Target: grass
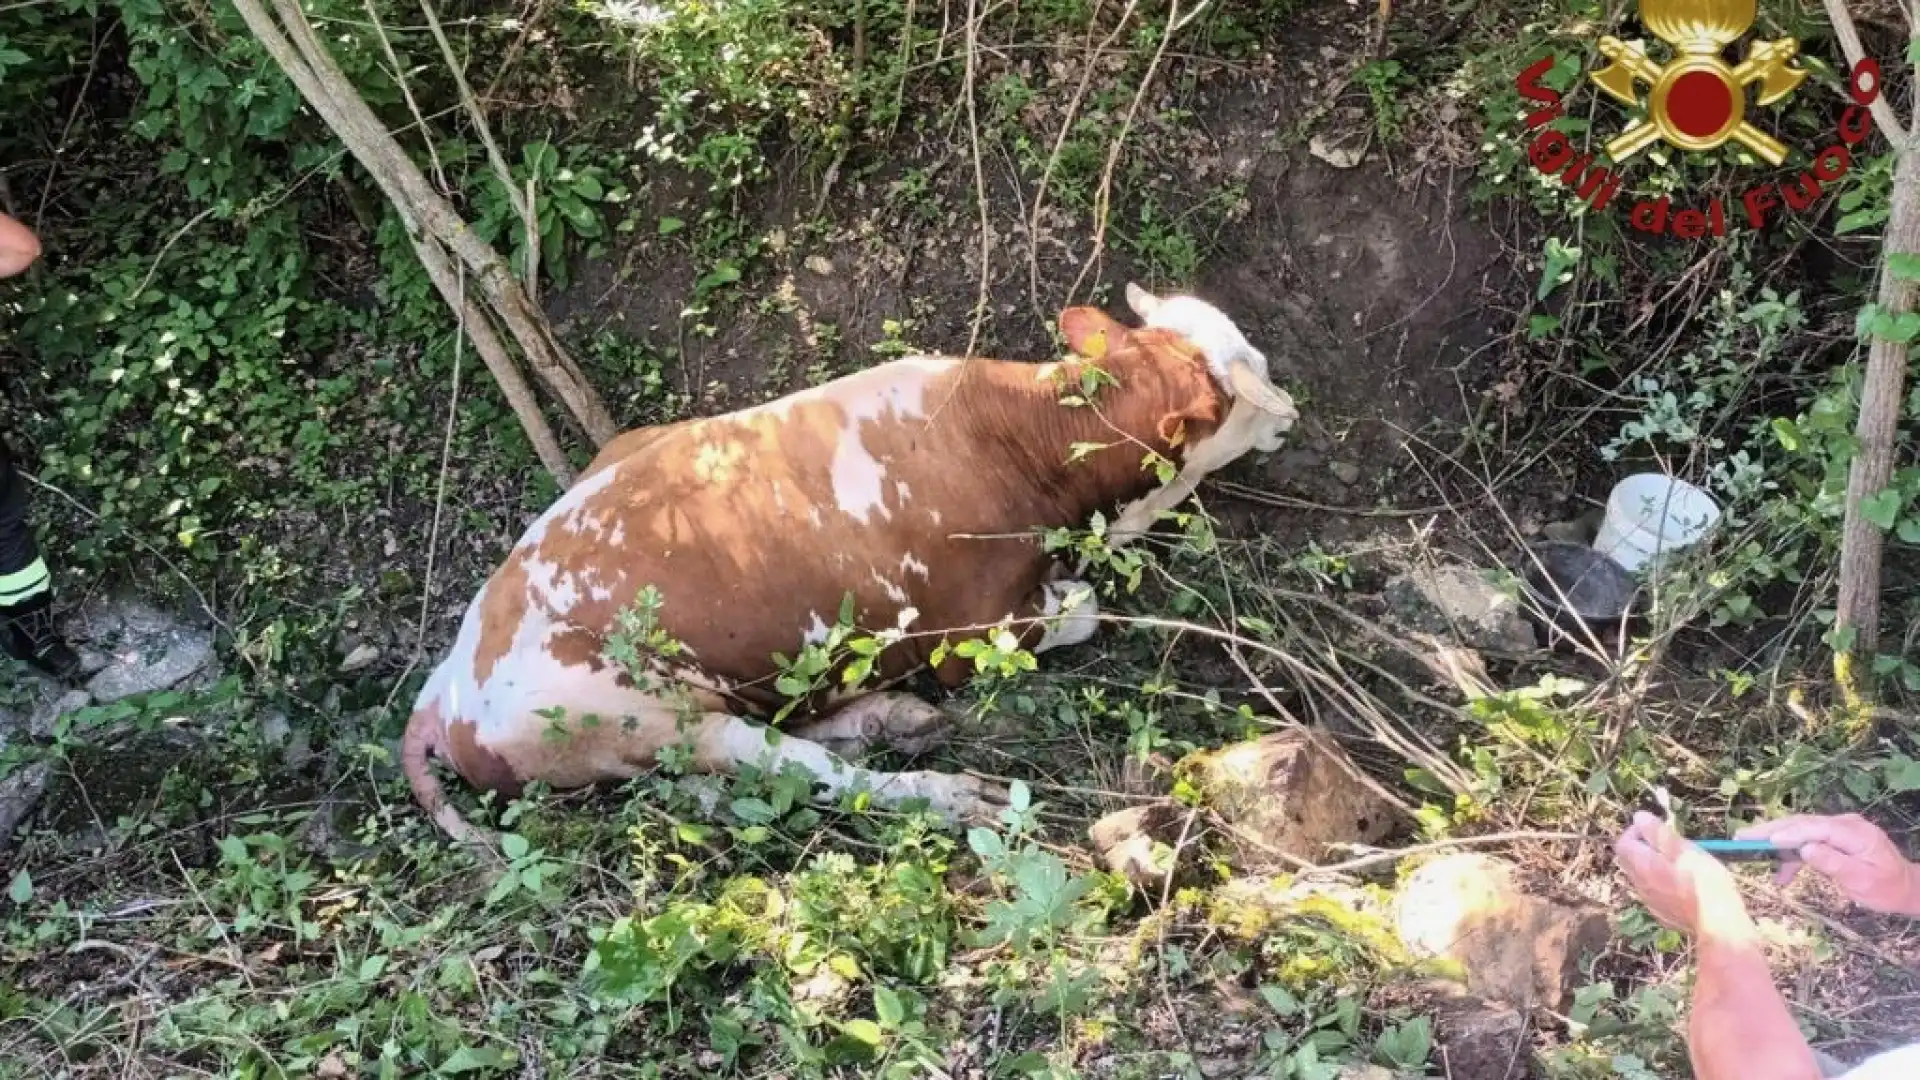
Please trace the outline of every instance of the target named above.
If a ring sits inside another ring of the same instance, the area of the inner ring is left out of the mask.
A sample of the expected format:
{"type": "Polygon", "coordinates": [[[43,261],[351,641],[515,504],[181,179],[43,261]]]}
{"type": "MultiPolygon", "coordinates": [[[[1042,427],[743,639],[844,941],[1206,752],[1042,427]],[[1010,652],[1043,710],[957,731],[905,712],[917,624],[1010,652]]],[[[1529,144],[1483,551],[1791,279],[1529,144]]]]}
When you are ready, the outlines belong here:
{"type": "MultiPolygon", "coordinates": [[[[516,229],[480,152],[448,127],[435,153],[478,227],[525,267],[538,247],[542,298],[623,423],[655,423],[746,402],[922,348],[959,349],[983,311],[982,351],[1035,356],[1090,247],[1104,180],[1108,258],[1086,291],[1124,281],[1240,288],[1271,356],[1311,339],[1240,257],[1283,246],[1270,173],[1228,165],[1361,102],[1372,139],[1353,186],[1442,164],[1473,175],[1474,227],[1519,283],[1494,292],[1495,342],[1459,370],[1470,396],[1426,401],[1435,417],[1333,513],[1305,474],[1235,473],[1278,510],[1203,491],[1207,510],[1118,559],[1090,532],[1053,538],[1095,558],[1108,624],[1093,645],[979,681],[952,703],[971,719],[937,763],[1020,780],[1022,796],[998,827],[952,834],[915,815],[807,805],[802,777],[689,777],[673,761],[622,788],[487,808],[508,837],[501,868],[449,851],[412,804],[391,757],[402,711],[465,601],[527,519],[555,495],[468,353],[454,400],[452,328],[410,258],[399,223],[332,185],[328,142],[265,84],[249,110],[225,108],[250,54],[216,13],[186,51],[150,9],[113,4],[128,41],[123,75],[196,119],[96,90],[72,130],[13,134],[31,162],[64,137],[73,210],[54,200],[52,261],[0,313],[39,363],[10,419],[36,443],[48,541],[70,592],[130,585],[215,607],[226,677],[211,687],[68,716],[48,741],[10,743],[0,773],[43,759],[72,782],[5,865],[0,925],[0,1075],[1172,1076],[1252,1075],[1327,1080],[1360,1063],[1441,1076],[1440,1043],[1391,932],[1392,862],[1334,875],[1253,873],[1237,865],[1182,758],[1301,718],[1330,726],[1411,811],[1396,843],[1447,842],[1493,832],[1607,834],[1660,783],[1697,833],[1784,809],[1853,806],[1900,824],[1920,783],[1912,734],[1896,722],[1856,731],[1829,719],[1818,669],[1852,390],[1842,345],[1867,287],[1851,249],[1811,217],[1710,252],[1654,247],[1570,207],[1523,166],[1510,79],[1536,49],[1581,43],[1582,10],[1519,4],[1398,12],[1379,51],[1345,10],[1290,3],[1217,8],[1177,38],[1123,145],[1113,144],[1158,45],[1163,10],[1122,27],[1083,4],[1022,5],[973,27],[977,140],[965,114],[965,34],[920,4],[743,4],[537,10],[528,23],[481,15],[448,24],[501,62],[491,97],[516,176],[545,200],[533,242],[516,229]],[[1730,509],[1727,539],[1663,583],[1653,620],[1632,637],[1486,661],[1478,683],[1446,675],[1430,644],[1396,629],[1378,594],[1390,574],[1443,556],[1508,567],[1566,490],[1602,495],[1614,470],[1650,461],[1711,483],[1730,509]],[[1177,886],[1142,890],[1100,869],[1084,842],[1090,820],[1141,800],[1171,800],[1187,816],[1177,886]],[[1311,30],[1351,54],[1305,86],[1283,41],[1311,30]],[[384,647],[371,670],[338,672],[347,639],[384,647]],[[1813,249],[1839,252],[1832,273],[1807,272],[1813,249]],[[305,738],[276,741],[276,710],[305,738]]],[[[1532,1068],[1552,1080],[1679,1075],[1686,962],[1680,946],[1622,898],[1598,842],[1528,839],[1500,847],[1530,872],[1616,909],[1619,934],[1561,1013],[1533,1018],[1532,1068]]],[[[1786,903],[1755,888],[1783,974],[1814,986],[1805,1015],[1820,1042],[1856,1048],[1906,1035],[1895,1016],[1841,1002],[1848,986],[1909,993],[1895,943],[1860,934],[1821,896],[1786,903]]],[[[1351,432],[1385,424],[1386,362],[1363,394],[1307,369],[1297,447],[1332,454],[1351,432]]],[[[4,94],[81,94],[92,16],[62,0],[4,94]]],[[[1726,156],[1637,172],[1638,194],[1732,189],[1745,167],[1726,156]]],[[[400,100],[372,50],[347,50],[347,66],[383,109],[400,100]]],[[[1909,623],[1917,608],[1909,551],[1895,548],[1886,606],[1909,623]]],[[[1885,174],[1868,163],[1840,209],[1870,228],[1885,174]]],[[[397,9],[387,21],[402,58],[438,57],[397,9]]],[[[1424,329],[1393,363],[1427,364],[1446,344],[1424,329]]],[[[335,32],[363,33],[361,6],[318,7],[335,32]]],[[[1811,106],[1781,121],[1796,140],[1826,124],[1811,106]]],[[[412,88],[430,102],[447,90],[424,63],[412,88]]],[[[1343,327],[1333,364],[1368,348],[1343,327]]],[[[1895,656],[1890,691],[1920,676],[1895,656]]]]}

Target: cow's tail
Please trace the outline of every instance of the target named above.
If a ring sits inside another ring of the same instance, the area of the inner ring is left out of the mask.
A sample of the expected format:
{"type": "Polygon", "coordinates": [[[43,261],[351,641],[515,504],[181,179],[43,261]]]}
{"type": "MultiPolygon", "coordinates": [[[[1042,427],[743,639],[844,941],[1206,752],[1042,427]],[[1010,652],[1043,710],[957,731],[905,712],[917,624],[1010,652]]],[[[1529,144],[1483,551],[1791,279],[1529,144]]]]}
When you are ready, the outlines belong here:
{"type": "Polygon", "coordinates": [[[483,848],[492,848],[497,840],[491,833],[471,824],[447,800],[440,781],[430,769],[429,755],[443,749],[445,726],[437,701],[430,701],[416,708],[411,715],[401,743],[402,768],[416,801],[441,829],[457,842],[483,848]]]}

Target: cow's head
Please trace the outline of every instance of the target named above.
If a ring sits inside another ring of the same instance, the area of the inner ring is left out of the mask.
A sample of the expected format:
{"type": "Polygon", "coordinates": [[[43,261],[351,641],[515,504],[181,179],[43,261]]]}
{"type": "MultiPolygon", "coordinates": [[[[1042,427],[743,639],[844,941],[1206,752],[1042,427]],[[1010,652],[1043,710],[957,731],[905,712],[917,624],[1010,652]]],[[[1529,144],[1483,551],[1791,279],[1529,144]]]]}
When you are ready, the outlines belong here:
{"type": "MultiPolygon", "coordinates": [[[[1225,420],[1187,447],[1176,479],[1126,507],[1109,532],[1113,541],[1123,543],[1145,531],[1159,514],[1192,493],[1203,476],[1227,465],[1254,448],[1268,453],[1279,448],[1299,415],[1291,396],[1269,382],[1267,358],[1247,341],[1233,321],[1212,305],[1191,296],[1158,297],[1130,282],[1125,290],[1128,304],[1148,327],[1174,332],[1202,354],[1216,383],[1232,398],[1225,420]]],[[[1071,309],[1062,316],[1070,347],[1082,355],[1093,355],[1082,341],[1095,327],[1108,327],[1121,334],[1127,332],[1095,309],[1071,309]]]]}
{"type": "Polygon", "coordinates": [[[1231,319],[1211,304],[1192,296],[1158,297],[1131,282],[1126,286],[1126,302],[1147,326],[1177,331],[1202,352],[1219,383],[1235,398],[1233,408],[1219,434],[1235,438],[1236,445],[1222,455],[1229,461],[1254,448],[1266,453],[1278,449],[1299,414],[1290,396],[1270,383],[1266,356],[1251,345],[1231,319]]]}

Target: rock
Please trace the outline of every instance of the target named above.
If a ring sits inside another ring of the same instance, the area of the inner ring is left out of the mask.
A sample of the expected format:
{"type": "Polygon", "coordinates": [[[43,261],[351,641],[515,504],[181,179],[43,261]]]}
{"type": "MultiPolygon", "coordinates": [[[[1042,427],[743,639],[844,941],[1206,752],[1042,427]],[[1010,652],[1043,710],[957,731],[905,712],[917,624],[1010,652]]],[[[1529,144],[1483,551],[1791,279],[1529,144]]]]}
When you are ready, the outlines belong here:
{"type": "Polygon", "coordinates": [[[1366,777],[1329,736],[1295,728],[1191,756],[1186,763],[1209,804],[1226,823],[1239,850],[1239,864],[1253,870],[1276,864],[1292,869],[1283,856],[1313,862],[1323,861],[1327,845],[1337,843],[1375,843],[1388,835],[1398,820],[1397,807],[1370,778],[1366,777]]]}
{"type": "Polygon", "coordinates": [[[1170,849],[1179,843],[1180,832],[1188,812],[1173,804],[1159,803],[1131,807],[1106,815],[1091,826],[1089,836],[1104,865],[1110,872],[1124,876],[1139,889],[1156,891],[1163,887],[1172,867],[1173,853],[1170,849]]]}
{"type": "Polygon", "coordinates": [[[1607,915],[1598,908],[1564,906],[1524,893],[1512,863],[1480,853],[1462,853],[1438,859],[1420,867],[1401,887],[1395,920],[1402,941],[1415,956],[1442,960],[1457,969],[1470,993],[1526,1007],[1561,1008],[1579,975],[1581,954],[1602,949],[1610,937],[1607,915]]]}
{"type": "Polygon", "coordinates": [[[352,799],[330,795],[322,799],[295,834],[296,842],[316,857],[336,862],[376,857],[377,851],[360,842],[357,836],[358,816],[366,806],[352,799]]]}
{"type": "Polygon", "coordinates": [[[832,276],[835,269],[831,261],[821,255],[810,255],[803,261],[803,265],[810,271],[821,276],[832,276]]]}
{"type": "Polygon", "coordinates": [[[1524,1080],[1531,1075],[1529,1056],[1525,1047],[1527,1024],[1525,1015],[1513,1005],[1461,995],[1440,997],[1431,1002],[1437,1042],[1442,1051],[1450,1080],[1524,1080]]]}
{"type": "Polygon", "coordinates": [[[16,737],[28,737],[38,740],[51,739],[59,718],[92,703],[92,697],[85,691],[67,687],[62,684],[35,674],[29,674],[22,681],[26,692],[19,708],[0,708],[0,749],[16,737]]]}
{"type": "Polygon", "coordinates": [[[306,731],[296,729],[291,725],[289,716],[284,710],[273,708],[264,713],[259,720],[259,733],[261,744],[270,750],[278,751],[283,765],[288,769],[297,770],[305,766],[313,757],[309,736],[306,731]]]}
{"type": "Polygon", "coordinates": [[[66,689],[60,696],[36,710],[30,719],[29,730],[36,739],[51,739],[54,735],[59,720],[69,714],[93,705],[93,697],[88,691],[81,689],[66,689]]]}
{"type": "Polygon", "coordinates": [[[259,725],[261,742],[269,748],[277,749],[284,745],[292,734],[290,720],[285,711],[275,708],[268,711],[261,717],[259,725]]]}
{"type": "Polygon", "coordinates": [[[1350,486],[1356,484],[1361,476],[1361,470],[1359,466],[1353,463],[1344,461],[1335,461],[1328,464],[1329,470],[1340,483],[1350,486]]]}
{"type": "Polygon", "coordinates": [[[1387,1068],[1372,1064],[1362,1064],[1357,1063],[1345,1065],[1337,1075],[1335,1080],[1399,1080],[1397,1074],[1387,1068]]]}
{"type": "Polygon", "coordinates": [[[52,765],[45,761],[36,761],[23,766],[0,780],[0,855],[11,850],[13,833],[32,812],[48,789],[52,776],[52,765]]]}
{"type": "Polygon", "coordinates": [[[1478,648],[1507,652],[1532,652],[1539,647],[1536,631],[1525,615],[1517,599],[1498,590],[1475,569],[1458,563],[1434,567],[1423,566],[1394,577],[1385,586],[1384,598],[1393,614],[1411,630],[1438,634],[1452,632],[1462,643],[1478,648]]]}
{"type": "Polygon", "coordinates": [[[1572,520],[1546,523],[1540,530],[1545,538],[1561,542],[1583,545],[1590,545],[1596,536],[1604,515],[1603,509],[1596,507],[1572,520]]]}
{"type": "Polygon", "coordinates": [[[380,657],[382,651],[376,646],[364,643],[355,647],[346,657],[339,666],[339,672],[345,674],[360,670],[370,665],[380,657]]]}
{"type": "Polygon", "coordinates": [[[1366,115],[1364,111],[1354,107],[1343,107],[1334,111],[1325,130],[1310,137],[1308,149],[1312,156],[1338,169],[1350,169],[1360,164],[1370,141],[1365,121],[1366,115]]]}
{"type": "Polygon", "coordinates": [[[88,687],[96,701],[102,704],[174,687],[209,666],[214,651],[211,631],[194,626],[136,599],[96,602],[77,616],[72,633],[77,639],[109,655],[109,663],[91,678],[88,687]]]}

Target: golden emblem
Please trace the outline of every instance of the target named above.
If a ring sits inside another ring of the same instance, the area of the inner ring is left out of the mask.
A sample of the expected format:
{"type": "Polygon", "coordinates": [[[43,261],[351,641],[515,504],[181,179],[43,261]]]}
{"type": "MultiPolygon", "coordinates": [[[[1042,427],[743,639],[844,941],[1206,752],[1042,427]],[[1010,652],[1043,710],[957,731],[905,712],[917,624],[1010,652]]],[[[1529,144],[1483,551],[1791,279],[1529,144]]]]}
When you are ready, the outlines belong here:
{"type": "Polygon", "coordinates": [[[1730,139],[1739,142],[1774,167],[1784,162],[1787,148],[1745,119],[1746,87],[1759,83],[1758,104],[1765,106],[1790,95],[1806,79],[1807,71],[1788,65],[1798,53],[1798,42],[1792,37],[1754,43],[1738,66],[1727,65],[1721,52],[1748,32],[1756,18],[1756,0],[1639,0],[1641,19],[1647,30],[1671,47],[1675,57],[1664,65],[1654,62],[1637,46],[1606,35],[1597,43],[1611,65],[1589,76],[1605,93],[1630,106],[1639,103],[1638,83],[1648,84],[1647,119],[1635,122],[1605,146],[1610,159],[1619,163],[1659,139],[1684,150],[1703,151],[1717,148],[1730,139]]]}

